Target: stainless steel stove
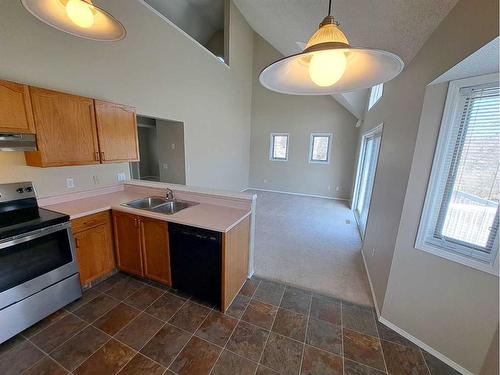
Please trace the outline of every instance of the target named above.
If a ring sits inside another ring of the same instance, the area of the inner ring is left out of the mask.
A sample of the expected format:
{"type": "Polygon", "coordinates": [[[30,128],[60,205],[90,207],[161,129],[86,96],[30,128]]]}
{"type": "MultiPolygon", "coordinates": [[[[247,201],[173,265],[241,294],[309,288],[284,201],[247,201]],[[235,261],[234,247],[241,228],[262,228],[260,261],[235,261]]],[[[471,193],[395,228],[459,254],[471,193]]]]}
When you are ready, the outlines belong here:
{"type": "Polygon", "coordinates": [[[35,323],[82,296],[81,290],[74,241],[68,216],[38,207],[35,191],[31,182],[0,184],[0,344],[35,323]]]}

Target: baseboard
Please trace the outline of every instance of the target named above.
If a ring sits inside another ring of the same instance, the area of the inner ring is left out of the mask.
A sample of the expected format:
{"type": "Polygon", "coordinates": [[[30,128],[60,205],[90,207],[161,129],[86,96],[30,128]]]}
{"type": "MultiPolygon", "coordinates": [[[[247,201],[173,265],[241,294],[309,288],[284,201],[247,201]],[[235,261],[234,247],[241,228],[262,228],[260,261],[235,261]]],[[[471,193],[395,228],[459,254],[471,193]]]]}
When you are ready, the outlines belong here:
{"type": "Polygon", "coordinates": [[[372,296],[373,301],[377,316],[377,318],[381,319],[380,318],[380,312],[375,295],[373,286],[368,269],[364,254],[362,250],[361,249],[361,253],[365,269],[365,271],[367,275],[372,296]]]}
{"type": "Polygon", "coordinates": [[[378,321],[388,327],[413,343],[448,365],[460,373],[464,375],[474,375],[470,371],[464,368],[439,352],[423,342],[386,319],[382,317],[379,309],[375,295],[373,286],[368,269],[365,257],[363,252],[361,251],[363,261],[365,269],[368,279],[376,312],[378,321]]]}
{"type": "Polygon", "coordinates": [[[254,190],[268,192],[285,194],[301,196],[312,197],[317,198],[321,198],[333,200],[337,200],[349,202],[351,201],[348,199],[342,198],[338,198],[326,196],[310,194],[302,193],[291,192],[278,190],[265,189],[259,188],[250,187],[246,189],[241,192],[248,190],[254,190]]]}
{"type": "Polygon", "coordinates": [[[379,322],[383,324],[418,346],[424,350],[440,360],[460,373],[464,375],[475,375],[439,352],[418,339],[381,316],[379,316],[379,322]]]}

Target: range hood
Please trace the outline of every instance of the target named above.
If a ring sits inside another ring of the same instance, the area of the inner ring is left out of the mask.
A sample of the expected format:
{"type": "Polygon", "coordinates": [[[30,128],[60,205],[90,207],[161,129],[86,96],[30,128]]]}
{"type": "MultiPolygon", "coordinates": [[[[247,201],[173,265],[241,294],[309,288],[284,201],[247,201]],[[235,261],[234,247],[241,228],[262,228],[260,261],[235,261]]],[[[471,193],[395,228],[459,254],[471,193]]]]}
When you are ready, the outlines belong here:
{"type": "Polygon", "coordinates": [[[36,136],[33,134],[11,133],[0,133],[0,151],[37,151],[36,142],[36,136]]]}

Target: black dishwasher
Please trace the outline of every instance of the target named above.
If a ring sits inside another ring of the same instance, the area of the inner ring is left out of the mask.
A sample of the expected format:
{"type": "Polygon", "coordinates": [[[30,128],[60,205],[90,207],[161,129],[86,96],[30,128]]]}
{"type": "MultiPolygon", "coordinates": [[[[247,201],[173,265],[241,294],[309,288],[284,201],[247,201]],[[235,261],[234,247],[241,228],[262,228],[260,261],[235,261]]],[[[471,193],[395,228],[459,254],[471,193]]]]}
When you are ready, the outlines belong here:
{"type": "Polygon", "coordinates": [[[172,287],[190,295],[200,300],[216,306],[220,308],[221,300],[221,255],[222,233],[173,223],[169,223],[169,234],[170,254],[172,281],[172,287]]]}

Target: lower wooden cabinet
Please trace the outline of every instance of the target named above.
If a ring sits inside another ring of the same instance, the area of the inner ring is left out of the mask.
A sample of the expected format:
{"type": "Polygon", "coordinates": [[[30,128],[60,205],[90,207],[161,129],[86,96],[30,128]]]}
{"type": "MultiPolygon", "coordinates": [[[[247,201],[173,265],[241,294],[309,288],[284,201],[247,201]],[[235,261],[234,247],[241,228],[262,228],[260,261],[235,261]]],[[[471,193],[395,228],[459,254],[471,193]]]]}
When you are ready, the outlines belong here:
{"type": "Polygon", "coordinates": [[[171,285],[170,259],[169,254],[169,242],[167,226],[167,222],[141,217],[140,220],[141,235],[142,241],[143,268],[145,277],[167,285],[171,285]]]}
{"type": "Polygon", "coordinates": [[[81,285],[85,285],[111,272],[115,269],[115,264],[110,213],[106,212],[87,216],[72,221],[72,227],[76,244],[77,259],[79,264],[81,285]]]}
{"type": "Polygon", "coordinates": [[[116,255],[118,268],[128,273],[147,278],[171,286],[170,264],[167,222],[148,218],[113,210],[116,255]]]}

